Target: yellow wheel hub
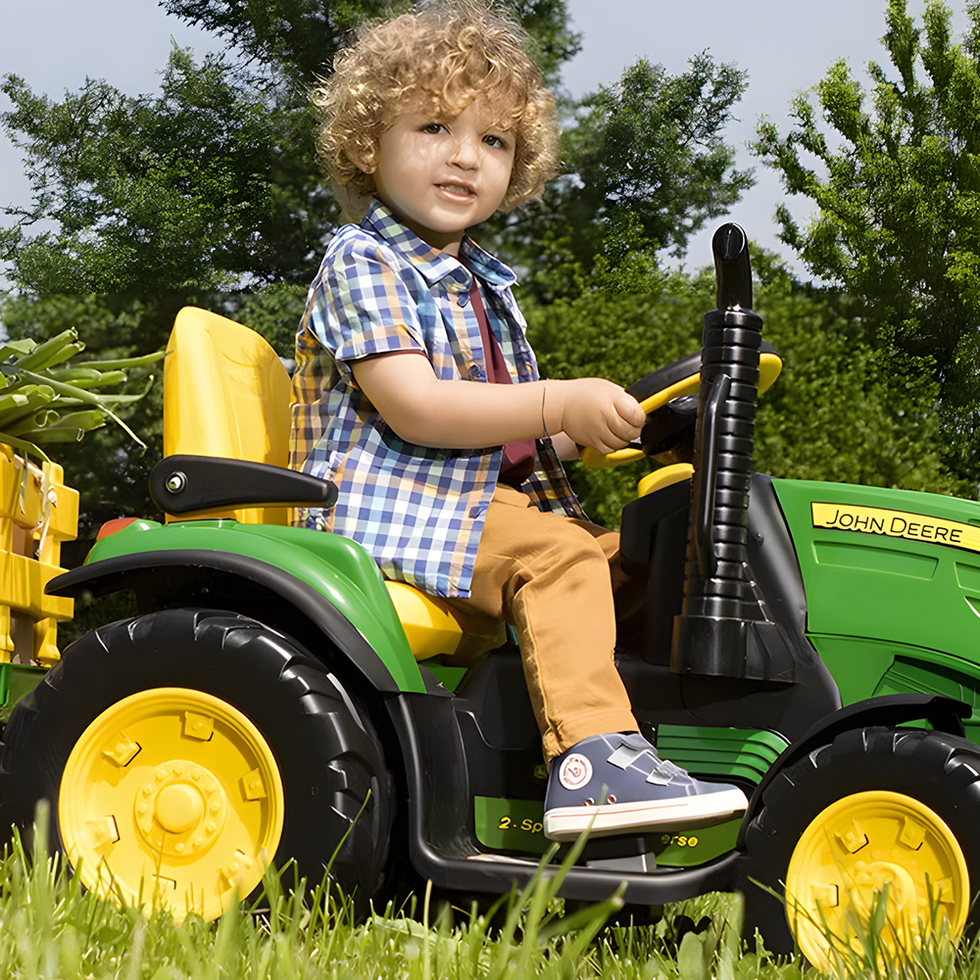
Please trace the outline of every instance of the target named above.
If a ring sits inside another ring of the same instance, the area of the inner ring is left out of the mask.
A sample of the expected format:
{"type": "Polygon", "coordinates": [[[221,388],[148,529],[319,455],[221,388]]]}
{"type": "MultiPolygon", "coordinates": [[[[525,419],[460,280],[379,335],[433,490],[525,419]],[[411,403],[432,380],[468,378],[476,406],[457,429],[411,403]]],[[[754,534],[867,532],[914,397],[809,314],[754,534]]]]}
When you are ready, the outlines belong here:
{"type": "Polygon", "coordinates": [[[224,825],[228,807],[226,795],[220,783],[209,770],[181,759],[169,761],[155,771],[152,780],[140,786],[134,805],[136,825],[146,845],[171,857],[187,853],[204,854],[219,836],[224,825]]]}
{"type": "Polygon", "coordinates": [[[893,954],[910,953],[932,927],[934,910],[945,916],[954,937],[964,928],[970,901],[969,875],[962,849],[946,823],[928,807],[911,797],[887,791],[870,791],[847,796],[823,810],[805,830],[793,852],[786,878],[787,907],[791,926],[803,953],[816,967],[829,967],[831,949],[863,951],[860,935],[865,931],[874,911],[884,903],[885,918],[881,937],[893,954]]]}
{"type": "Polygon", "coordinates": [[[112,705],[90,724],[72,749],[63,774],[58,803],[59,826],[68,857],[86,887],[108,898],[120,899],[125,903],[169,908],[178,920],[193,911],[210,920],[219,917],[237,893],[244,898],[258,885],[279,844],[283,827],[284,797],[279,767],[265,738],[245,715],[223,700],[200,691],[178,688],[160,688],[137,693],[112,705]]]}

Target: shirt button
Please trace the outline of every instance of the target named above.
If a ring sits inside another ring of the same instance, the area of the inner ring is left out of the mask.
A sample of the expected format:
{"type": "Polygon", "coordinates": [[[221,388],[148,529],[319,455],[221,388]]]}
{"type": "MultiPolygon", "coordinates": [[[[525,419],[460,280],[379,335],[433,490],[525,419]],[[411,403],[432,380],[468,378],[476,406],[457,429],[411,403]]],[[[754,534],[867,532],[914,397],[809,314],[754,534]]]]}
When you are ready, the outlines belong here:
{"type": "Polygon", "coordinates": [[[471,379],[480,379],[484,377],[484,371],[482,367],[475,363],[470,365],[470,375],[471,379]]]}

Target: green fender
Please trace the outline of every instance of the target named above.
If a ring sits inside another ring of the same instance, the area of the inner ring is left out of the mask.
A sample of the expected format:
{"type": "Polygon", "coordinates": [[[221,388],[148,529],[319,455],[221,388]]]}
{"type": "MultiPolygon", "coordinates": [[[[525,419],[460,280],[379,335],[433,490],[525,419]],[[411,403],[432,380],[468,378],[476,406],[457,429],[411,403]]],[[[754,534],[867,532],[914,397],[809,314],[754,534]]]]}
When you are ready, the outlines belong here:
{"type": "Polygon", "coordinates": [[[197,565],[226,570],[263,582],[281,594],[288,594],[307,607],[320,606],[314,621],[325,622],[348,655],[350,642],[359,647],[353,659],[379,689],[424,693],[424,683],[377,565],[360,545],[342,536],[288,526],[249,524],[223,519],[176,522],[165,525],[150,520],[138,520],[95,543],[84,565],[51,581],[49,591],[56,594],[77,594],[101,580],[115,582],[114,588],[125,588],[122,577],[135,571],[152,570],[155,562],[161,565],[197,565]],[[371,665],[372,654],[381,663],[371,665]]]}

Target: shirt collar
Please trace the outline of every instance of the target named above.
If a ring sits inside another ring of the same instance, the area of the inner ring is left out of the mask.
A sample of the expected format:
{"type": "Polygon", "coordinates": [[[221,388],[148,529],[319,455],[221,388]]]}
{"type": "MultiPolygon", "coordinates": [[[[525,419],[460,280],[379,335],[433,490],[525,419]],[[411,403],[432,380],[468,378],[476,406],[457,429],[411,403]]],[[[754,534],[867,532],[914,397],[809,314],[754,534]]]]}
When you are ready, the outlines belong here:
{"type": "Polygon", "coordinates": [[[473,271],[482,280],[498,288],[513,286],[517,278],[510,268],[475,243],[467,236],[463,237],[460,249],[465,265],[459,259],[425,243],[410,229],[399,221],[381,201],[373,199],[361,226],[374,232],[396,247],[430,284],[449,278],[455,288],[450,289],[454,292],[468,292],[472,285],[473,271]]]}

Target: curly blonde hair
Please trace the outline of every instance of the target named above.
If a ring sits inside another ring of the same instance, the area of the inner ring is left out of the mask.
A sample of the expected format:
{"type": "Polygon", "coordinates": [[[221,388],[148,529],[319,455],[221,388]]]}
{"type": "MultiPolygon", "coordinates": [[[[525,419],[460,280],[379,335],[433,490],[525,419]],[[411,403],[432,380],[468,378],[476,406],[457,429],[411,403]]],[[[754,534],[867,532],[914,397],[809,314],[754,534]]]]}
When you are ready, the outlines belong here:
{"type": "Polygon", "coordinates": [[[455,116],[477,97],[485,97],[497,115],[495,123],[515,134],[515,155],[511,178],[501,209],[509,210],[538,195],[557,169],[560,137],[553,96],[543,87],[540,72],[521,48],[522,31],[511,19],[478,0],[436,0],[391,20],[362,24],[352,45],[336,55],[333,73],[312,91],[312,101],[321,113],[316,145],[322,163],[337,185],[366,197],[375,192],[373,177],[358,167],[353,158],[372,168],[376,163],[380,137],[406,107],[430,104],[434,110],[455,116]]]}

